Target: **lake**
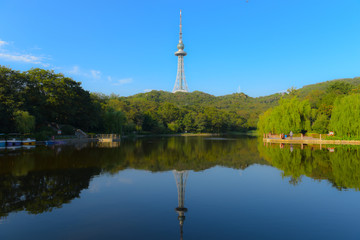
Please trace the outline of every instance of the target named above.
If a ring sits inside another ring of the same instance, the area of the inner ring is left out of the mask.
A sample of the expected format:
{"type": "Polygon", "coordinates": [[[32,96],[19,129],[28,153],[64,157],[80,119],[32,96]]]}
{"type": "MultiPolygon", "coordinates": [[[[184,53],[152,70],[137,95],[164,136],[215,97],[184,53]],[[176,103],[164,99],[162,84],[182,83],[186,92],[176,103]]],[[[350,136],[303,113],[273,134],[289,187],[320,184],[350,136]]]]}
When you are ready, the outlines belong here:
{"type": "Polygon", "coordinates": [[[207,239],[360,239],[359,221],[360,215],[360,148],[356,146],[335,146],[264,145],[261,139],[249,136],[227,137],[169,137],[126,139],[119,143],[92,143],[72,145],[38,146],[33,149],[0,150],[0,239],[207,239]]]}

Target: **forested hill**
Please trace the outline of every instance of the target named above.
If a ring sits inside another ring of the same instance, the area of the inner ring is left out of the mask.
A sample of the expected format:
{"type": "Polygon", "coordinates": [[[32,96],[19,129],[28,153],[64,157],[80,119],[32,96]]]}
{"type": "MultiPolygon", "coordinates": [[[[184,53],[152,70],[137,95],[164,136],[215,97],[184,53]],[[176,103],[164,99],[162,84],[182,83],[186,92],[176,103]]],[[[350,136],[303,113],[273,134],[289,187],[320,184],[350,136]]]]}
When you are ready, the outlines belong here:
{"type": "MultiPolygon", "coordinates": [[[[195,91],[188,93],[178,92],[174,94],[170,92],[154,90],[150,92],[136,94],[128,97],[124,97],[123,99],[134,100],[144,100],[156,102],[169,102],[181,106],[212,106],[220,109],[248,111],[249,109],[262,112],[272,106],[277,105],[278,100],[283,96],[283,94],[277,93],[266,96],[256,97],[257,98],[251,97],[243,93],[235,93],[216,97],[216,96],[199,91],[195,91]]],[[[337,79],[314,84],[306,85],[300,89],[296,89],[298,97],[305,98],[313,91],[324,91],[336,82],[343,82],[351,84],[355,87],[360,85],[360,77],[353,78],[337,79]]]]}
{"type": "Polygon", "coordinates": [[[191,109],[198,107],[206,108],[211,107],[222,110],[238,112],[243,118],[248,120],[248,127],[255,127],[258,115],[266,110],[270,107],[275,106],[282,95],[280,94],[274,94],[269,96],[254,98],[250,97],[243,93],[235,93],[218,97],[203,92],[197,91],[187,93],[181,92],[174,93],[163,91],[158,91],[154,90],[147,93],[141,93],[128,97],[121,98],[130,102],[135,101],[149,101],[157,103],[163,103],[167,102],[175,105],[179,107],[183,107],[191,109]]]}
{"type": "Polygon", "coordinates": [[[242,93],[237,93],[221,96],[216,96],[198,91],[188,93],[180,92],[174,93],[163,91],[153,91],[145,93],[141,93],[126,97],[120,97],[113,95],[109,97],[101,95],[97,95],[100,102],[108,102],[108,106],[112,107],[125,113],[129,124],[134,124],[136,129],[153,132],[215,132],[242,131],[257,128],[257,123],[260,115],[270,108],[277,106],[280,99],[289,99],[296,96],[300,101],[305,100],[309,102],[314,109],[320,109],[312,118],[312,123],[321,124],[317,120],[319,116],[322,120],[325,114],[328,118],[335,99],[351,92],[351,89],[356,89],[360,82],[360,77],[350,79],[339,79],[306,86],[300,89],[295,89],[291,88],[287,92],[282,94],[278,93],[267,96],[254,98],[242,93]]]}
{"type": "MultiPolygon", "coordinates": [[[[19,133],[43,132],[42,136],[49,135],[54,128],[60,127],[64,133],[71,134],[73,128],[80,128],[86,131],[116,133],[166,133],[189,132],[216,132],[243,131],[256,128],[259,116],[268,109],[277,106],[281,98],[286,99],[296,96],[301,100],[308,100],[313,108],[319,109],[318,117],[328,116],[333,104],[334,99],[347,93],[360,84],[360,78],[335,80],[306,86],[297,90],[291,89],[286,93],[254,98],[242,93],[238,93],[222,96],[215,96],[198,91],[188,93],[180,92],[174,93],[163,91],[153,91],[146,93],[142,93],[127,97],[123,97],[113,94],[109,96],[99,93],[90,93],[82,88],[80,83],[62,74],[39,68],[21,72],[0,65],[0,133],[21,132],[19,133]]],[[[313,121],[318,119],[314,116],[313,121]]]]}

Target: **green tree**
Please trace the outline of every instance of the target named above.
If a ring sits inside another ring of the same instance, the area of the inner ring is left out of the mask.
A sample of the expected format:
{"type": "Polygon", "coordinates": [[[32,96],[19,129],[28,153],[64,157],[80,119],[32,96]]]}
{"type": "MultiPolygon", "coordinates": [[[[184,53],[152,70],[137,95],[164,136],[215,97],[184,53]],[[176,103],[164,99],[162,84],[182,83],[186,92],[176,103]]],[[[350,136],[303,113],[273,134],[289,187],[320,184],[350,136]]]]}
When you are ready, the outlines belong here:
{"type": "Polygon", "coordinates": [[[314,132],[325,134],[323,133],[328,133],[328,131],[329,119],[327,115],[322,115],[318,116],[314,123],[313,122],[312,128],[314,132]]]}
{"type": "Polygon", "coordinates": [[[194,112],[191,112],[187,113],[184,117],[183,121],[184,129],[187,132],[195,132],[196,128],[195,127],[195,120],[196,114],[194,112]]]}
{"type": "Polygon", "coordinates": [[[181,125],[180,121],[175,121],[170,123],[169,122],[168,127],[171,131],[176,133],[180,131],[181,129],[181,125]]]}
{"type": "Polygon", "coordinates": [[[311,129],[310,126],[311,108],[309,103],[307,100],[303,101],[299,101],[297,97],[292,97],[294,98],[286,99],[284,98],[279,101],[279,106],[270,109],[260,116],[258,124],[259,133],[261,134],[270,132],[275,133],[288,133],[291,131],[297,133],[307,131],[311,129]]]}
{"type": "Polygon", "coordinates": [[[24,94],[26,86],[26,78],[19,71],[15,71],[9,68],[4,67],[0,65],[0,132],[10,132],[15,130],[16,128],[15,124],[13,120],[13,113],[21,107],[23,106],[24,102],[24,94]]]}
{"type": "Polygon", "coordinates": [[[14,118],[17,130],[21,133],[29,133],[33,131],[35,127],[35,117],[31,115],[26,111],[25,111],[18,110],[14,112],[14,118]]]}
{"type": "Polygon", "coordinates": [[[208,121],[206,115],[202,113],[199,113],[196,117],[194,122],[195,128],[196,126],[196,131],[200,133],[205,132],[205,129],[206,131],[208,125],[208,121]]]}
{"type": "Polygon", "coordinates": [[[326,91],[329,93],[336,93],[338,95],[345,95],[349,93],[353,87],[351,84],[343,81],[336,81],[328,87],[326,91]]]}
{"type": "Polygon", "coordinates": [[[162,118],[164,122],[165,123],[167,124],[175,121],[180,119],[181,115],[181,113],[180,109],[173,104],[169,103],[164,103],[164,104],[160,106],[158,112],[159,114],[162,118]]]}
{"type": "Polygon", "coordinates": [[[34,115],[40,124],[44,124],[47,122],[54,122],[64,124],[68,124],[86,129],[95,127],[98,123],[97,115],[93,113],[98,113],[96,110],[89,93],[81,88],[81,83],[75,81],[70,78],[66,77],[62,74],[58,74],[53,71],[36,68],[23,73],[26,78],[26,88],[25,97],[26,103],[24,107],[28,110],[30,114],[34,115]]]}
{"type": "Polygon", "coordinates": [[[336,100],[334,106],[330,122],[329,130],[333,130],[337,136],[344,137],[354,137],[359,138],[360,124],[360,94],[353,94],[336,100]]]}
{"type": "Polygon", "coordinates": [[[123,128],[126,122],[126,117],[124,113],[120,111],[115,111],[114,109],[110,108],[109,108],[105,113],[104,119],[105,129],[107,133],[110,133],[121,134],[123,130],[123,128]]]}

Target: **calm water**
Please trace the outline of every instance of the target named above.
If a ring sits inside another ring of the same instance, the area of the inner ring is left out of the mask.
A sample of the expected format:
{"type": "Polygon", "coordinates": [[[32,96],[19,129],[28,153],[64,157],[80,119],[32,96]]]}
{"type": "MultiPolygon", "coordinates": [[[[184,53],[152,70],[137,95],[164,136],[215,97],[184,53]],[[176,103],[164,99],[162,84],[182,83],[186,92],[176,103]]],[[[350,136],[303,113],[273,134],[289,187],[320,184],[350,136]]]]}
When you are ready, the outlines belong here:
{"type": "Polygon", "coordinates": [[[125,140],[119,144],[101,145],[95,143],[73,146],[38,147],[28,150],[0,150],[0,239],[187,239],[360,239],[360,233],[360,147],[350,147],[306,146],[272,145],[265,146],[258,139],[249,137],[234,138],[174,137],[170,138],[146,138],[138,140],[125,140]]]}

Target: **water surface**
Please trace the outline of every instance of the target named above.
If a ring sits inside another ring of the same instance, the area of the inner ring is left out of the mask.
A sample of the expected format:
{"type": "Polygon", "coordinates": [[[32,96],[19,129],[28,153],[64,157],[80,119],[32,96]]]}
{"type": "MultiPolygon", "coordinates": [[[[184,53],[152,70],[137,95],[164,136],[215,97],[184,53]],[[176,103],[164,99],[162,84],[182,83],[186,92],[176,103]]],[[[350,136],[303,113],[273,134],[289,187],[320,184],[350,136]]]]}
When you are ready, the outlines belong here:
{"type": "Polygon", "coordinates": [[[0,150],[0,239],[193,239],[358,239],[360,235],[359,223],[360,209],[360,152],[358,147],[307,146],[293,145],[265,145],[256,138],[248,137],[227,138],[191,137],[166,137],[125,140],[118,144],[108,144],[102,145],[95,143],[67,146],[37,147],[33,150],[0,150]]]}

